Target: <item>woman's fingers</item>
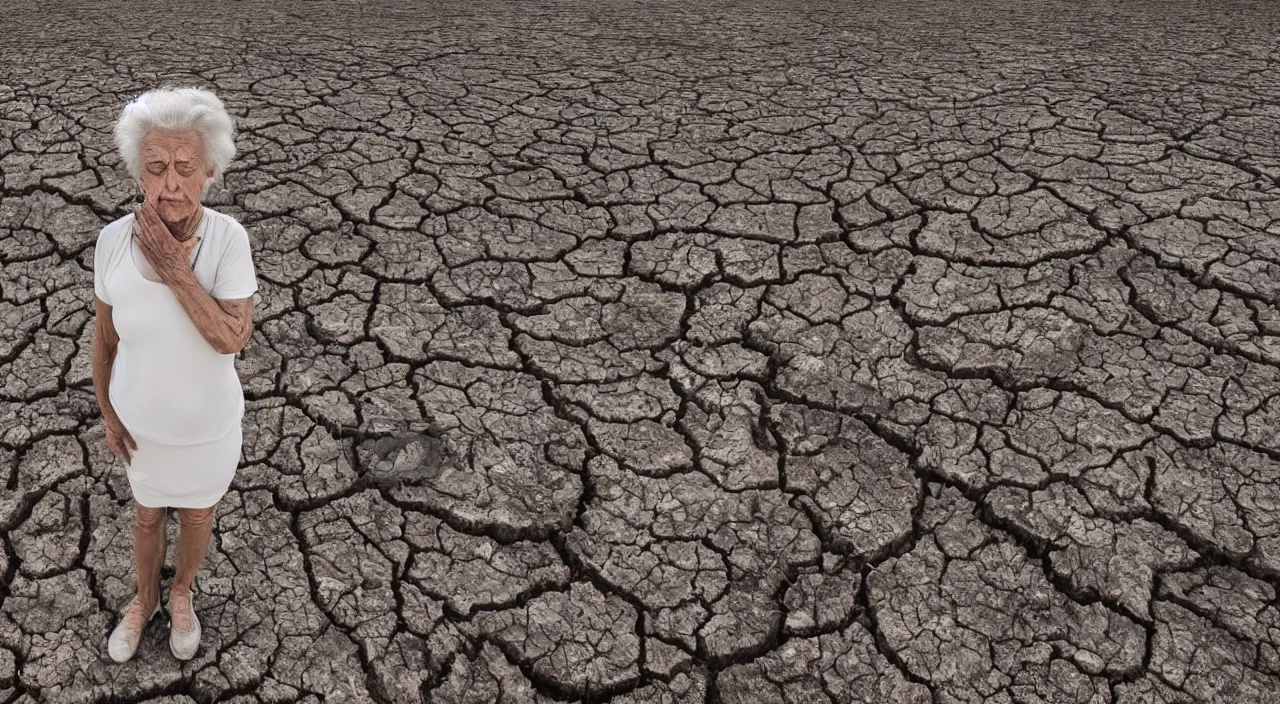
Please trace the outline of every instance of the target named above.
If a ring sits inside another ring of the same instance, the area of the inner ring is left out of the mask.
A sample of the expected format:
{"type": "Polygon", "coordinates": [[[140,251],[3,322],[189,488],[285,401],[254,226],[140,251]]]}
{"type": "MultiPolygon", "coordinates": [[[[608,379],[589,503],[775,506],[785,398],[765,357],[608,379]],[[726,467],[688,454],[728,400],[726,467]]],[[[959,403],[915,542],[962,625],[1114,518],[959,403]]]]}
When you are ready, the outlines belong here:
{"type": "Polygon", "coordinates": [[[154,203],[149,202],[142,205],[143,214],[150,228],[153,235],[167,234],[167,231],[162,220],[159,215],[157,207],[154,203]]]}
{"type": "Polygon", "coordinates": [[[138,226],[139,243],[149,249],[154,249],[157,243],[156,238],[158,234],[157,226],[163,227],[163,223],[159,219],[158,215],[149,199],[138,207],[135,213],[135,222],[138,226]]]}
{"type": "Polygon", "coordinates": [[[173,239],[153,203],[149,201],[138,207],[135,217],[135,235],[146,258],[159,273],[166,268],[176,266],[178,261],[185,261],[185,254],[181,252],[182,246],[173,239]]]}
{"type": "Polygon", "coordinates": [[[154,226],[154,222],[152,218],[154,210],[150,202],[147,202],[138,207],[137,217],[150,234],[154,226]]]}
{"type": "Polygon", "coordinates": [[[133,451],[137,451],[137,444],[126,429],[120,428],[116,430],[108,430],[107,439],[107,444],[109,451],[120,459],[127,465],[130,463],[131,459],[130,447],[133,451]]]}
{"type": "Polygon", "coordinates": [[[129,461],[128,455],[119,438],[115,438],[107,445],[111,453],[127,465],[129,461]]]}
{"type": "Polygon", "coordinates": [[[151,258],[152,245],[149,229],[140,217],[135,220],[135,225],[133,234],[133,238],[149,261],[151,258]]]}
{"type": "Polygon", "coordinates": [[[138,216],[140,243],[145,247],[148,252],[154,251],[157,245],[155,224],[150,217],[145,206],[140,212],[138,216]]]}
{"type": "Polygon", "coordinates": [[[160,245],[157,241],[154,224],[140,210],[135,221],[134,237],[148,262],[155,267],[161,256],[160,245]]]}

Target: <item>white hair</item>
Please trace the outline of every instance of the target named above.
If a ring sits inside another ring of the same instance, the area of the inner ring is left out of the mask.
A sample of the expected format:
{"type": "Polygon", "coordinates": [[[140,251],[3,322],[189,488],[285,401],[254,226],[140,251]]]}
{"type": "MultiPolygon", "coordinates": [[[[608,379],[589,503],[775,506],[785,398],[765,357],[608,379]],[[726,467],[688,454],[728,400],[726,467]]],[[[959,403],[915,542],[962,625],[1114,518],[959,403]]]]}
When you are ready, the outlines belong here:
{"type": "Polygon", "coordinates": [[[125,106],[114,128],[114,139],[127,171],[133,179],[140,179],[142,171],[142,140],[151,129],[178,130],[195,130],[202,139],[205,161],[214,168],[213,178],[205,182],[204,189],[206,193],[211,183],[222,175],[236,153],[233,137],[234,125],[221,100],[211,91],[197,88],[165,86],[140,94],[125,106]]]}

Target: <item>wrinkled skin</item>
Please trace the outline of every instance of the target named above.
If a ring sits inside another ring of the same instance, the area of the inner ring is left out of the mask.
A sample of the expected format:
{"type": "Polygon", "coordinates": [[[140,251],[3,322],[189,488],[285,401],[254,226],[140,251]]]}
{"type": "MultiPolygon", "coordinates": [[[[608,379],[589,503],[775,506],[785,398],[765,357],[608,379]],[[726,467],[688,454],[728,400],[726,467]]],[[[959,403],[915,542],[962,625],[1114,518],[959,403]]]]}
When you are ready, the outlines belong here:
{"type": "Polygon", "coordinates": [[[205,184],[213,175],[213,167],[204,160],[202,142],[198,133],[191,130],[177,131],[153,130],[143,139],[142,152],[143,163],[139,184],[146,202],[154,205],[157,214],[177,241],[185,241],[191,238],[202,217],[201,197],[205,184]]]}

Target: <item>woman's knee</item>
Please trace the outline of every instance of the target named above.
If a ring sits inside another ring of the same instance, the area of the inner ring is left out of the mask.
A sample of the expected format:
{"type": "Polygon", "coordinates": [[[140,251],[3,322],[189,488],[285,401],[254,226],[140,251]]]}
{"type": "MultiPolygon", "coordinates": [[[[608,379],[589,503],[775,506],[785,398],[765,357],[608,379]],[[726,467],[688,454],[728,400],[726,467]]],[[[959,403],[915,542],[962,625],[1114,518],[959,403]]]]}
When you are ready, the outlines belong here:
{"type": "Polygon", "coordinates": [[[197,527],[207,525],[211,523],[214,513],[215,507],[211,506],[206,508],[178,508],[181,525],[197,527]]]}
{"type": "Polygon", "coordinates": [[[147,507],[135,502],[135,509],[134,520],[136,526],[146,529],[151,529],[162,525],[167,515],[167,511],[166,507],[147,507]]]}

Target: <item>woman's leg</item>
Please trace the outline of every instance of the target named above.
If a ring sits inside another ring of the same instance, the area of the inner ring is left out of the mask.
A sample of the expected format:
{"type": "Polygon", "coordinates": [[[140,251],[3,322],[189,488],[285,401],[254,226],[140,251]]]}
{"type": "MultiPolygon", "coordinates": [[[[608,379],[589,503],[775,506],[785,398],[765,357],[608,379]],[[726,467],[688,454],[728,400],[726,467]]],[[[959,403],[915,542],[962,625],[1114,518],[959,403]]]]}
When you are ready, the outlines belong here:
{"type": "Polygon", "coordinates": [[[169,604],[170,614],[174,627],[182,631],[190,630],[194,625],[191,616],[192,611],[190,590],[199,567],[206,553],[211,537],[215,505],[207,508],[179,508],[180,526],[178,545],[177,572],[171,585],[169,604]]]}
{"type": "Polygon", "coordinates": [[[123,662],[131,658],[135,651],[144,628],[159,603],[159,577],[165,554],[167,507],[150,508],[142,505],[134,499],[133,533],[137,580],[136,595],[127,606],[121,620],[108,638],[108,650],[113,660],[123,662]]]}
{"type": "Polygon", "coordinates": [[[147,507],[140,504],[135,499],[133,528],[135,557],[137,574],[137,598],[144,610],[145,616],[150,616],[152,610],[160,597],[160,576],[166,550],[166,529],[167,509],[163,507],[147,507]]]}
{"type": "Polygon", "coordinates": [[[127,607],[122,617],[128,628],[135,633],[140,633],[159,600],[160,574],[164,559],[166,546],[166,527],[167,509],[163,507],[152,508],[141,505],[135,499],[133,529],[137,582],[136,596],[127,607]]]}

